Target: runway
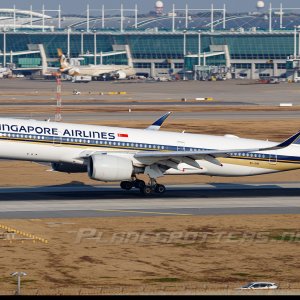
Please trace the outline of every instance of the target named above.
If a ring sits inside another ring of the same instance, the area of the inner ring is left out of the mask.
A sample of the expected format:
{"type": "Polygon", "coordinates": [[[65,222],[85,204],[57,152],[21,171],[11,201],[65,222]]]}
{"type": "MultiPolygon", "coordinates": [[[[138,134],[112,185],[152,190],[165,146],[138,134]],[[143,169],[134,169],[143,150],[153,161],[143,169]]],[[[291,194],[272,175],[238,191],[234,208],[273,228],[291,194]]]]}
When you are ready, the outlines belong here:
{"type": "Polygon", "coordinates": [[[20,218],[24,219],[94,217],[155,216],[180,216],[211,215],[276,214],[300,214],[300,183],[269,183],[267,184],[217,184],[197,185],[167,186],[167,192],[163,195],[154,194],[150,197],[142,197],[138,190],[124,191],[116,186],[61,186],[21,188],[0,188],[0,219],[20,218]]]}

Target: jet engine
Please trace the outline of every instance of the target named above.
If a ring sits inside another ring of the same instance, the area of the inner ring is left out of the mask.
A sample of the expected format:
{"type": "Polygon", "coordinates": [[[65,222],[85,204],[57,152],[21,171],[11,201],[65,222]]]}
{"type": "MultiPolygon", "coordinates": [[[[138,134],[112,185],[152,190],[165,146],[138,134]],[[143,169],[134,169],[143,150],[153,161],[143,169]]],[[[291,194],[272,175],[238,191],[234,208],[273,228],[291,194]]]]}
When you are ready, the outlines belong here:
{"type": "Polygon", "coordinates": [[[102,181],[118,181],[131,180],[132,176],[134,172],[134,168],[131,160],[125,158],[109,155],[93,155],[89,158],[88,167],[88,174],[90,178],[95,180],[102,181]]]}
{"type": "Polygon", "coordinates": [[[71,173],[83,173],[87,172],[87,166],[85,165],[81,165],[77,164],[58,162],[60,163],[52,163],[51,165],[53,170],[58,172],[71,173]]]}
{"type": "Polygon", "coordinates": [[[125,72],[123,71],[117,71],[113,73],[113,77],[115,77],[117,79],[126,79],[127,76],[125,72]]]}
{"type": "Polygon", "coordinates": [[[77,68],[73,68],[69,69],[67,73],[68,73],[68,75],[72,76],[76,76],[80,74],[80,70],[77,68]]]}

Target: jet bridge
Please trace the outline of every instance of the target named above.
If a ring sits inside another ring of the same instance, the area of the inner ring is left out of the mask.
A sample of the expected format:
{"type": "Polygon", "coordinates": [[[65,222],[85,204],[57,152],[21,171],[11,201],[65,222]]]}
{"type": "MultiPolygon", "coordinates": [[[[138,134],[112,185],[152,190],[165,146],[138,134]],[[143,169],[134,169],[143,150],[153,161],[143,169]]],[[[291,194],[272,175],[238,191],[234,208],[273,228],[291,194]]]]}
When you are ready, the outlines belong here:
{"type": "Polygon", "coordinates": [[[132,67],[133,67],[133,62],[130,49],[128,45],[113,45],[113,51],[107,52],[93,53],[87,52],[84,54],[80,54],[79,57],[82,58],[94,58],[94,64],[96,65],[99,60],[100,64],[100,65],[105,64],[104,62],[104,58],[109,57],[117,56],[122,55],[126,55],[127,60],[127,64],[132,67]]]}

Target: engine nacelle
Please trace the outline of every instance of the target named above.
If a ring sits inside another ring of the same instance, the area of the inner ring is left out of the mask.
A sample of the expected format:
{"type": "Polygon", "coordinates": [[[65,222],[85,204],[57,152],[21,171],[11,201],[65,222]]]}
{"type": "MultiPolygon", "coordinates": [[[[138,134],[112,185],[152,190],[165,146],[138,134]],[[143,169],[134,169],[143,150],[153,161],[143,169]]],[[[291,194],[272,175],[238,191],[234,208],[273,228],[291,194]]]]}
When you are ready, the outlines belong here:
{"type": "Polygon", "coordinates": [[[90,157],[88,164],[88,174],[91,179],[102,181],[116,181],[131,180],[134,170],[134,168],[131,160],[124,158],[119,157],[110,155],[94,155],[90,157]]]}
{"type": "Polygon", "coordinates": [[[126,79],[127,76],[125,72],[123,71],[118,71],[114,73],[115,78],[120,79],[126,79]]]}
{"type": "Polygon", "coordinates": [[[73,68],[69,69],[67,73],[68,73],[68,75],[72,76],[76,76],[80,74],[80,70],[77,68],[73,68]]]}
{"type": "Polygon", "coordinates": [[[51,165],[53,170],[58,172],[73,173],[86,173],[87,171],[87,166],[85,165],[81,165],[77,164],[58,162],[60,163],[52,163],[51,165]]]}

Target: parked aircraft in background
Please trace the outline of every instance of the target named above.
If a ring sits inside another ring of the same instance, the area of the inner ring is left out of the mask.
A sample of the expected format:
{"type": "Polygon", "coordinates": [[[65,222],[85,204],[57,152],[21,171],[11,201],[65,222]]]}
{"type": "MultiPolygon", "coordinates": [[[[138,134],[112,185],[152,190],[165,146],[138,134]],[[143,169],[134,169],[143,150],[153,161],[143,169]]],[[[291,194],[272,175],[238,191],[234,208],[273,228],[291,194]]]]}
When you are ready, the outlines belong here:
{"type": "Polygon", "coordinates": [[[12,72],[9,68],[3,67],[1,68],[0,69],[0,79],[3,78],[5,78],[13,74],[12,73],[12,72]]]}
{"type": "Polygon", "coordinates": [[[61,49],[58,49],[58,54],[60,61],[60,70],[61,72],[73,77],[76,76],[81,76],[104,77],[110,77],[116,79],[125,79],[129,77],[133,76],[137,73],[134,68],[128,65],[99,65],[77,66],[73,66],[68,63],[66,58],[61,49]]]}

